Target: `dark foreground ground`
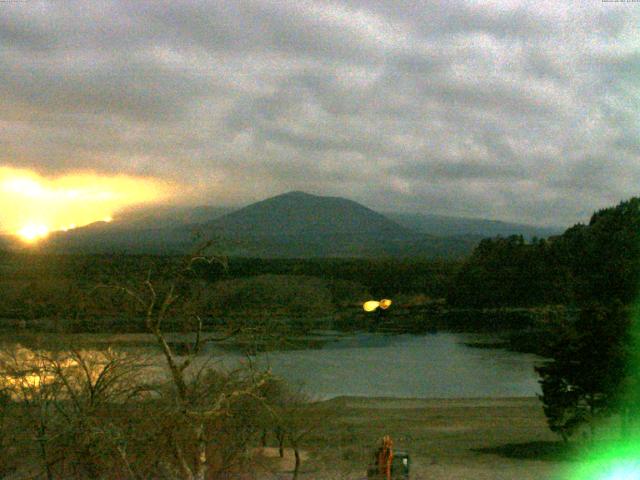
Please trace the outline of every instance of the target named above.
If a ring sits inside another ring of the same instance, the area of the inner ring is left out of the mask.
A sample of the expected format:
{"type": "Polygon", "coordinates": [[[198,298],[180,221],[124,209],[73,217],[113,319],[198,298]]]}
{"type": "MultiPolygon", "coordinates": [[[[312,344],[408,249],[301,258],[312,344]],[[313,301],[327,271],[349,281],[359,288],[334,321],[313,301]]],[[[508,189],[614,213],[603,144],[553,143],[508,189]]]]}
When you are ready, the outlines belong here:
{"type": "MultiPolygon", "coordinates": [[[[366,466],[379,439],[386,434],[391,435],[397,448],[409,451],[413,461],[411,478],[415,480],[564,479],[572,465],[571,456],[554,435],[548,430],[539,400],[534,398],[432,400],[356,398],[346,397],[324,402],[332,414],[309,420],[318,423],[313,432],[306,440],[302,479],[360,479],[365,477],[366,466]]],[[[283,462],[273,458],[273,469],[262,478],[291,478],[292,455],[288,451],[283,462]]],[[[268,449],[264,454],[268,457],[276,456],[274,450],[268,449]]]]}

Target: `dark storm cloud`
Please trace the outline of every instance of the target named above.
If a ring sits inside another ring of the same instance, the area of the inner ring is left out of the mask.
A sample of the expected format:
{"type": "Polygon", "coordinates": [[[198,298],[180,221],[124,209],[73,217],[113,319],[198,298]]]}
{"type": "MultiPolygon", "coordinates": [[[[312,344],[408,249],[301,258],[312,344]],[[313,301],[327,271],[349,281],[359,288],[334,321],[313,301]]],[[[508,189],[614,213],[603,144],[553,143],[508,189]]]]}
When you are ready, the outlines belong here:
{"type": "Polygon", "coordinates": [[[79,169],[160,176],[182,183],[193,193],[189,201],[244,203],[292,189],[347,196],[376,208],[494,217],[523,222],[571,224],[591,211],[636,193],[640,172],[637,22],[640,10],[635,6],[584,2],[530,2],[510,0],[485,2],[368,0],[318,1],[305,0],[44,2],[35,1],[0,3],[0,163],[32,168],[53,175],[79,169]]]}

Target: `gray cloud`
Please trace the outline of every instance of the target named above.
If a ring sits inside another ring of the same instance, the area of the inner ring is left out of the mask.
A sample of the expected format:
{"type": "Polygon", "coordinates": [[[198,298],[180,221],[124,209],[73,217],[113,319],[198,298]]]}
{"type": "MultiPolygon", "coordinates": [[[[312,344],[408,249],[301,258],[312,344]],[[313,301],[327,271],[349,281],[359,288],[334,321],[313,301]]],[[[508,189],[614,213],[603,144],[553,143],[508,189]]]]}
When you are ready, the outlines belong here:
{"type": "Polygon", "coordinates": [[[640,10],[632,4],[508,0],[499,2],[352,0],[135,1],[68,2],[2,2],[0,12],[0,164],[31,168],[53,175],[79,169],[160,176],[184,184],[192,194],[179,201],[214,203],[245,203],[292,189],[347,196],[376,208],[491,217],[512,221],[568,225],[584,218],[589,212],[637,193],[640,166],[637,26],[640,10]]]}

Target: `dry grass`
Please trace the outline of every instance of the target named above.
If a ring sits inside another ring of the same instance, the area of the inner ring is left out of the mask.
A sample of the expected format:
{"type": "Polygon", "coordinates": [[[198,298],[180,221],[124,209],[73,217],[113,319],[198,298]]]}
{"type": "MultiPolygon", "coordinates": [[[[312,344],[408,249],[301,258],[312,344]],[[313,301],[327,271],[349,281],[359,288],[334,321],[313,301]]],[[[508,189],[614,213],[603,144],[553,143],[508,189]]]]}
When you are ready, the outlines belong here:
{"type": "Polygon", "coordinates": [[[557,437],[548,430],[540,402],[535,398],[438,400],[338,398],[321,404],[323,411],[318,413],[318,427],[305,444],[312,458],[303,464],[304,479],[360,479],[365,476],[366,466],[380,438],[385,434],[392,435],[396,448],[409,451],[412,459],[412,480],[474,479],[546,479],[561,478],[561,472],[567,464],[562,458],[557,437]]]}

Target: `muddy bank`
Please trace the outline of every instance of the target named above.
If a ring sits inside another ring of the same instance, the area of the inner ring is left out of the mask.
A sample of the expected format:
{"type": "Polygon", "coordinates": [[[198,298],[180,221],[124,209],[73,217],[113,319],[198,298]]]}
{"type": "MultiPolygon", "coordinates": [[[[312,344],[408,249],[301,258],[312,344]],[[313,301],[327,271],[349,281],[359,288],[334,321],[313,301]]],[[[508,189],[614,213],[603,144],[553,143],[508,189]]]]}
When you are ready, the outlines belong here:
{"type": "Polygon", "coordinates": [[[321,403],[327,410],[315,430],[306,441],[305,450],[309,452],[309,459],[303,467],[304,479],[360,479],[365,476],[366,466],[379,439],[386,434],[392,437],[397,448],[409,451],[413,461],[411,478],[415,480],[462,479],[560,479],[575,457],[563,448],[558,437],[548,430],[540,401],[535,397],[488,399],[400,399],[341,397],[321,403]]]}

